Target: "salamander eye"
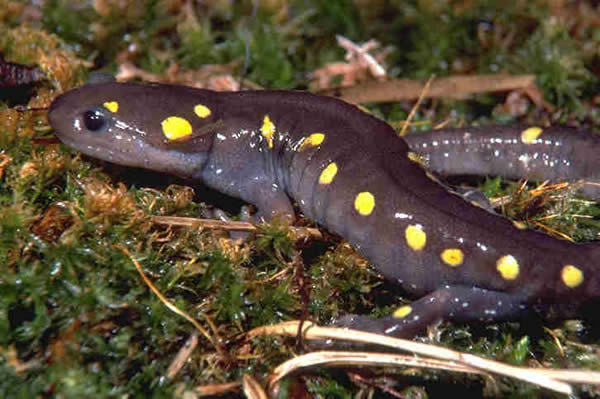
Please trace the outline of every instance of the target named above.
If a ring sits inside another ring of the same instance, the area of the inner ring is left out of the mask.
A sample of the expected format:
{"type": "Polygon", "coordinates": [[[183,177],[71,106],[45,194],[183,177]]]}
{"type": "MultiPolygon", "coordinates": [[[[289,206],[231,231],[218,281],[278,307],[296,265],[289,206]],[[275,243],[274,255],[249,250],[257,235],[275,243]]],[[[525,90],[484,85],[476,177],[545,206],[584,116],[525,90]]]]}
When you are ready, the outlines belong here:
{"type": "Polygon", "coordinates": [[[101,129],[105,126],[107,122],[105,117],[101,111],[94,109],[88,110],[83,113],[83,122],[86,128],[91,131],[97,131],[101,129]]]}

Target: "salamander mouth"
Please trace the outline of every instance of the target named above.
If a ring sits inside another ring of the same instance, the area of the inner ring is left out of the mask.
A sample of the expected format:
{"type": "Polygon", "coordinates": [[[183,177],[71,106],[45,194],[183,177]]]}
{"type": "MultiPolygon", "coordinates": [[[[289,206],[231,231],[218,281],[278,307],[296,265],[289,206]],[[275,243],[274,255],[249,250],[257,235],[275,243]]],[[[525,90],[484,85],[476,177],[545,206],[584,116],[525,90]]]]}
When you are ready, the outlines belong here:
{"type": "Polygon", "coordinates": [[[70,135],[64,135],[57,131],[57,135],[63,143],[91,157],[105,161],[125,166],[136,167],[179,175],[183,177],[191,177],[196,176],[200,168],[197,166],[203,164],[206,158],[203,154],[189,153],[160,149],[154,147],[138,139],[132,139],[127,146],[123,143],[117,147],[114,142],[107,142],[107,140],[91,137],[83,131],[79,140],[76,136],[70,135]],[[86,143],[82,144],[82,137],[85,136],[86,143]]]}

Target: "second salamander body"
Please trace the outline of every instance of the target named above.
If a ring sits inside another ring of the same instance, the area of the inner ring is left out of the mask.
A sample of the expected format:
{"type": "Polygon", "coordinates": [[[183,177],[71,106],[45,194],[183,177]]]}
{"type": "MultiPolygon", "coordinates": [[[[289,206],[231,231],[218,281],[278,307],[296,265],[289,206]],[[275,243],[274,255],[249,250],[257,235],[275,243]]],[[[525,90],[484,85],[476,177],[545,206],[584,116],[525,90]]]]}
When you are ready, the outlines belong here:
{"type": "MultiPolygon", "coordinates": [[[[242,199],[257,206],[260,216],[268,220],[277,215],[293,220],[292,198],[306,216],[345,238],[385,276],[419,298],[409,306],[402,306],[388,317],[376,320],[359,317],[348,318],[345,323],[362,329],[404,336],[412,335],[437,320],[492,320],[519,316],[524,310],[564,303],[580,303],[600,297],[600,279],[595,263],[600,253],[600,246],[593,244],[574,244],[552,238],[541,233],[519,229],[509,220],[473,206],[428,178],[421,166],[410,159],[408,145],[385,123],[342,101],[298,92],[273,91],[222,93],[176,86],[107,83],[81,87],[60,96],[51,105],[49,120],[59,138],[67,144],[91,156],[115,163],[166,172],[198,180],[222,192],[242,199]]],[[[546,139],[543,129],[530,128],[513,132],[515,152],[546,139]]],[[[465,129],[447,137],[464,136],[465,129]]]]}

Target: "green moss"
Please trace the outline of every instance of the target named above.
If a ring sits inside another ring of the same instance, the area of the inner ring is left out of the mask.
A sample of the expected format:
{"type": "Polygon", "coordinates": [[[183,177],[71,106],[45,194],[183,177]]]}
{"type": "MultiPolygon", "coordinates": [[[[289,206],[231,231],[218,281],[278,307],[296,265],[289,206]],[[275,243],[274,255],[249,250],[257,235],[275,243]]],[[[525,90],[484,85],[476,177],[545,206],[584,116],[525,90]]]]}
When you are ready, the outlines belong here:
{"type": "Polygon", "coordinates": [[[65,40],[69,42],[89,45],[93,34],[93,28],[92,24],[98,17],[93,8],[91,3],[87,1],[70,1],[52,0],[44,3],[44,25],[47,30],[60,36],[65,40]]]}
{"type": "Polygon", "coordinates": [[[314,21],[316,26],[322,27],[326,27],[329,32],[336,32],[347,37],[352,40],[360,41],[364,38],[363,31],[363,22],[360,17],[360,11],[357,7],[355,2],[348,0],[317,0],[312,5],[315,9],[314,21]]]}
{"type": "Polygon", "coordinates": [[[181,30],[182,44],[181,48],[177,51],[183,66],[190,68],[196,68],[206,64],[210,64],[230,62],[243,55],[244,47],[243,37],[237,37],[237,32],[215,32],[212,26],[209,18],[205,17],[189,27],[182,26],[181,30]],[[218,46],[217,41],[221,43],[218,46]]]}
{"type": "Polygon", "coordinates": [[[307,387],[310,393],[318,397],[335,398],[348,398],[351,394],[347,387],[328,377],[331,376],[324,375],[323,378],[318,378],[314,377],[307,382],[307,387]]]}
{"type": "Polygon", "coordinates": [[[544,91],[546,99],[558,107],[568,107],[572,109],[580,107],[580,97],[585,87],[596,83],[596,78],[586,69],[581,46],[568,34],[568,27],[561,23],[556,18],[547,18],[517,51],[515,56],[509,63],[513,63],[512,70],[536,74],[536,81],[544,91]]]}

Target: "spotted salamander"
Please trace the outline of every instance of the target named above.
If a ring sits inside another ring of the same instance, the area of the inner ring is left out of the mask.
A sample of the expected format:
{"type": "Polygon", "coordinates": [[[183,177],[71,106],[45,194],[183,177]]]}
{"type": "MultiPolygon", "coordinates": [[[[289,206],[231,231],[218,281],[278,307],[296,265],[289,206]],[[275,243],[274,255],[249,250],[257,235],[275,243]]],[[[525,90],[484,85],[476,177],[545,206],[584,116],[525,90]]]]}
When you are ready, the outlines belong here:
{"type": "MultiPolygon", "coordinates": [[[[420,299],[397,309],[389,316],[375,320],[365,316],[349,316],[339,321],[343,325],[400,336],[411,336],[438,320],[492,320],[514,318],[526,311],[559,308],[561,318],[568,315],[560,304],[568,304],[569,311],[600,297],[600,275],[595,264],[600,254],[599,244],[575,244],[553,238],[541,233],[517,228],[511,221],[470,204],[429,178],[420,164],[411,157],[409,147],[388,124],[342,101],[301,92],[281,91],[252,91],[221,93],[178,86],[104,83],[80,87],[57,97],[50,107],[48,118],[58,137],[68,145],[88,155],[119,164],[156,170],[202,181],[205,185],[258,206],[259,216],[269,221],[275,214],[293,220],[292,199],[307,217],[345,238],[386,277],[420,299]]],[[[480,140],[472,129],[438,131],[432,136],[410,138],[414,149],[423,150],[434,168],[450,161],[450,169],[459,167],[450,158],[456,155],[452,147],[464,147],[470,167],[464,170],[488,173],[532,171],[543,175],[552,164],[567,178],[579,170],[578,159],[570,151],[575,148],[587,157],[586,138],[577,136],[582,145],[572,145],[568,135],[559,129],[526,128],[502,128],[485,128],[489,134],[480,140]],[[507,161],[502,153],[515,152],[514,161],[507,161]],[[468,145],[468,140],[479,140],[475,145],[468,145]]],[[[595,171],[582,171],[591,177],[595,171]]]]}

